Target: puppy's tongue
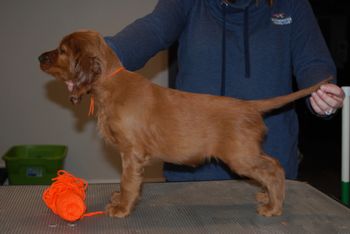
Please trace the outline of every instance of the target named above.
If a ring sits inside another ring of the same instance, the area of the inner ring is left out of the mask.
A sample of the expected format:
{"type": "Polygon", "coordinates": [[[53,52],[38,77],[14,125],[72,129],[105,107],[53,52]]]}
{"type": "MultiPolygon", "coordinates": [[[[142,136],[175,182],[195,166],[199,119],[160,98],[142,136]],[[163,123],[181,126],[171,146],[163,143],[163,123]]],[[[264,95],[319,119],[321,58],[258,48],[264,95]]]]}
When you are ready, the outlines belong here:
{"type": "Polygon", "coordinates": [[[72,92],[74,88],[74,83],[71,81],[67,81],[65,82],[70,93],[71,92],[72,92]]]}

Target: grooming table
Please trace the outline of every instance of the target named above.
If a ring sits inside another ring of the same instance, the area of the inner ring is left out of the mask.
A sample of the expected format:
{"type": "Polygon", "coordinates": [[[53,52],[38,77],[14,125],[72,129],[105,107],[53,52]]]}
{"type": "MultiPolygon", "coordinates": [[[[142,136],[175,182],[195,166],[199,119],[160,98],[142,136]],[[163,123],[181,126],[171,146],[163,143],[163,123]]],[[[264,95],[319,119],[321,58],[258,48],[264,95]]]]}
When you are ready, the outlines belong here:
{"type": "MultiPolygon", "coordinates": [[[[305,183],[294,181],[286,181],[286,198],[283,216],[268,218],[262,217],[256,214],[256,207],[255,194],[259,188],[244,181],[234,181],[195,182],[185,183],[146,183],[143,187],[143,196],[131,216],[121,219],[108,217],[103,215],[84,218],[74,223],[67,222],[52,213],[41,200],[41,196],[46,186],[0,186],[0,233],[116,233],[202,233],[299,233],[323,233],[327,234],[334,233],[350,233],[350,210],[344,206],[305,183]]],[[[90,184],[87,193],[87,212],[103,210],[110,197],[111,192],[119,188],[118,184],[90,184]]]]}

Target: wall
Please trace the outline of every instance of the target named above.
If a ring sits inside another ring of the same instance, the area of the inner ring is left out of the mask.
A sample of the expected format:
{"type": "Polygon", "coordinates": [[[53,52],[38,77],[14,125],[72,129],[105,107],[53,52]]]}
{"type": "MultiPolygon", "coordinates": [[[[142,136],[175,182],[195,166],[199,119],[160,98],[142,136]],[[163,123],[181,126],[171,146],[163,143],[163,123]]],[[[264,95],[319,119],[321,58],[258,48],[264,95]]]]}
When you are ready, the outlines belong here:
{"type": "MultiPolygon", "coordinates": [[[[62,144],[67,145],[69,149],[65,164],[65,169],[92,182],[115,182],[119,181],[121,169],[120,161],[118,153],[100,139],[97,133],[95,120],[87,116],[89,99],[85,98],[80,106],[72,106],[68,99],[68,92],[64,84],[54,80],[49,76],[40,71],[37,57],[43,52],[55,48],[62,37],[66,34],[79,29],[92,29],[98,31],[103,35],[112,35],[136,19],[152,11],[157,1],[153,0],[142,1],[136,0],[125,0],[121,1],[109,0],[62,0],[58,1],[36,0],[26,1],[20,0],[0,1],[0,66],[1,70],[0,103],[0,154],[4,155],[11,146],[19,144],[62,144]]],[[[164,86],[167,86],[167,52],[161,52],[144,67],[140,72],[153,81],[164,86]]],[[[160,163],[146,170],[147,178],[157,178],[161,176],[161,168],[160,163]]],[[[0,165],[5,163],[0,160],[0,165]]]]}

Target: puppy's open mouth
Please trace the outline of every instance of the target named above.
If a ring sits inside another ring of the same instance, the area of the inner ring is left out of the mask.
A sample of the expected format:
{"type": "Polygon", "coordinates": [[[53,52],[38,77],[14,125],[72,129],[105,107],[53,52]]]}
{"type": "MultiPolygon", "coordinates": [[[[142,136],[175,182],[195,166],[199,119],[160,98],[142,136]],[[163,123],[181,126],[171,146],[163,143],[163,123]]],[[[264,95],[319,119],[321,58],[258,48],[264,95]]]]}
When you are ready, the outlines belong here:
{"type": "Polygon", "coordinates": [[[82,87],[81,87],[72,80],[67,80],[69,81],[65,81],[65,83],[70,94],[69,97],[70,101],[75,105],[80,103],[82,99],[83,95],[92,93],[91,92],[91,90],[83,85],[82,87]]]}
{"type": "Polygon", "coordinates": [[[73,92],[73,90],[74,90],[76,86],[72,80],[68,80],[70,81],[65,81],[66,84],[69,92],[73,92]]]}
{"type": "Polygon", "coordinates": [[[80,97],[82,96],[70,96],[70,100],[73,104],[77,105],[76,104],[80,103],[82,98],[80,97]]]}
{"type": "Polygon", "coordinates": [[[76,105],[77,104],[81,102],[82,97],[81,96],[83,95],[80,95],[76,94],[77,90],[76,91],[77,87],[77,85],[71,80],[67,80],[69,81],[65,81],[65,83],[67,86],[67,88],[71,95],[69,97],[71,102],[76,105]]]}

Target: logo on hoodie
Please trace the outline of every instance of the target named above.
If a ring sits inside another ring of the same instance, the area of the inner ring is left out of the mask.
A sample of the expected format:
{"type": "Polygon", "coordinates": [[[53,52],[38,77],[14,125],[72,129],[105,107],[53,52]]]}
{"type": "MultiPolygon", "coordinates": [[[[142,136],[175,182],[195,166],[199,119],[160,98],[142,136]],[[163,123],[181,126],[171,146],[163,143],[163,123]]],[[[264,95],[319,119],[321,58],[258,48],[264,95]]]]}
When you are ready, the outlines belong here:
{"type": "Polygon", "coordinates": [[[287,25],[292,23],[292,19],[291,17],[286,15],[285,13],[276,13],[271,16],[271,20],[274,24],[279,25],[287,25]]]}

